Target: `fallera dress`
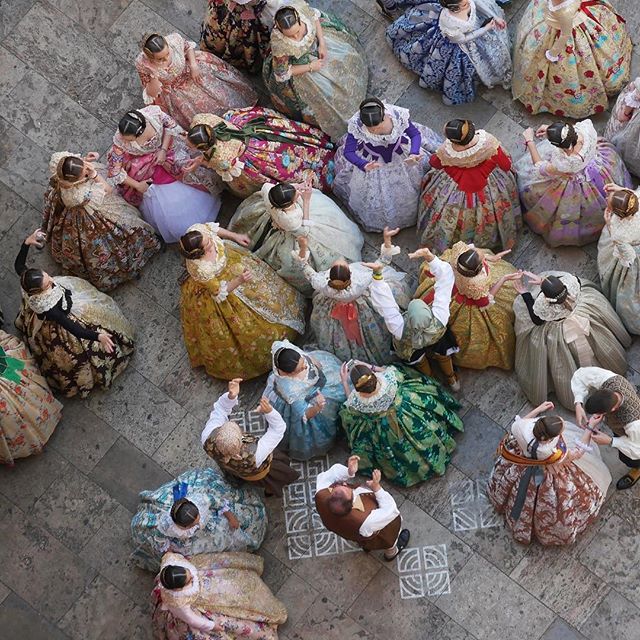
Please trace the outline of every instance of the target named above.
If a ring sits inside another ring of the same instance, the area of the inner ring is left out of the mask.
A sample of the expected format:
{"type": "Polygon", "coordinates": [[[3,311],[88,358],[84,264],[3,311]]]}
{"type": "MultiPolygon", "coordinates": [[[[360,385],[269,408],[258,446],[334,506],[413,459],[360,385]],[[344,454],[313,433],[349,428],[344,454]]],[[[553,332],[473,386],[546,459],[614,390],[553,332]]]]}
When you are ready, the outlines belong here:
{"type": "Polygon", "coordinates": [[[440,92],[444,103],[450,105],[472,102],[476,96],[476,80],[490,88],[500,85],[508,87],[511,80],[511,64],[510,43],[507,30],[490,30],[482,23],[493,18],[505,20],[504,11],[492,0],[470,0],[469,14],[467,19],[444,8],[437,2],[425,2],[421,0],[408,0],[394,4],[406,9],[405,13],[387,28],[387,41],[402,65],[420,76],[420,86],[440,92]]]}
{"type": "MultiPolygon", "coordinates": [[[[118,193],[109,191],[109,186],[97,177],[84,179],[74,183],[67,183],[56,178],[57,163],[67,156],[81,157],[65,152],[53,154],[50,164],[51,177],[45,199],[42,229],[46,232],[53,259],[60,264],[66,272],[85,279],[101,290],[108,291],[125,282],[137,277],[149,259],[161,249],[160,241],[153,227],[142,219],[137,209],[126,202],[118,193]]],[[[97,163],[95,168],[105,180],[106,168],[97,163]]]]}
{"type": "Polygon", "coordinates": [[[283,280],[265,263],[245,249],[234,243],[220,240],[217,234],[219,227],[215,222],[204,225],[194,225],[188,230],[196,230],[214,239],[217,254],[214,262],[204,259],[186,261],[188,277],[182,284],[180,308],[185,343],[192,368],[203,366],[210,376],[228,380],[235,378],[249,379],[266,373],[271,367],[271,345],[276,340],[295,337],[304,333],[305,325],[304,316],[305,300],[297,291],[283,280]],[[228,294],[227,290],[228,282],[242,273],[245,268],[251,271],[253,278],[228,294]]]}
{"type": "Polygon", "coordinates": [[[512,160],[494,136],[483,130],[478,130],[476,136],[477,141],[472,147],[462,150],[455,150],[448,139],[430,158],[431,171],[427,173],[423,182],[418,213],[418,229],[422,244],[439,253],[461,241],[494,250],[510,249],[516,244],[518,232],[522,224],[516,179],[512,167],[512,160]]]}
{"type": "Polygon", "coordinates": [[[212,468],[200,468],[184,472],[173,481],[165,484],[155,490],[140,492],[140,503],[131,523],[132,538],[135,549],[132,555],[134,562],[143,569],[158,572],[164,552],[174,552],[189,556],[205,553],[217,553],[227,551],[256,551],[264,539],[267,527],[266,509],[261,499],[254,489],[249,487],[234,487],[227,482],[221,472],[212,468]],[[183,497],[195,504],[200,514],[199,522],[187,529],[180,528],[173,522],[170,513],[174,500],[173,492],[176,485],[181,485],[185,489],[183,497]],[[239,522],[239,528],[233,529],[224,515],[226,511],[233,513],[239,522]]]}
{"type": "Polygon", "coordinates": [[[325,132],[336,142],[346,133],[348,121],[366,96],[369,73],[363,50],[356,35],[337,17],[310,7],[303,0],[292,0],[282,4],[297,9],[306,28],[306,35],[299,41],[284,36],[278,28],[274,28],[271,34],[271,54],[264,60],[263,79],[275,108],[294,119],[317,126],[325,132]],[[320,22],[324,35],[328,55],[320,70],[292,76],[291,71],[293,66],[310,64],[319,58],[316,19],[320,22]]]}
{"type": "Polygon", "coordinates": [[[257,94],[242,74],[224,61],[209,52],[197,50],[194,42],[185,39],[177,33],[166,35],[165,39],[170,50],[170,58],[167,66],[160,66],[150,60],[143,51],[137,57],[135,63],[143,88],[143,97],[145,104],[155,104],[172,117],[184,128],[188,128],[193,117],[199,113],[212,113],[221,115],[229,109],[246,107],[256,104],[257,94]],[[186,54],[189,49],[193,49],[201,80],[196,82],[192,77],[186,54]],[[162,92],[154,99],[147,94],[146,87],[154,75],[162,84],[162,92]]]}
{"type": "Polygon", "coordinates": [[[640,78],[635,79],[620,94],[612,110],[612,114],[607,124],[603,137],[612,143],[623,160],[628,170],[636,176],[640,176],[640,78]],[[624,110],[630,112],[625,115],[624,110]]]}
{"type": "Polygon", "coordinates": [[[514,47],[513,98],[523,103],[530,113],[549,112],[561,117],[584,118],[608,109],[608,97],[617,94],[628,80],[630,74],[632,46],[624,21],[607,0],[566,0],[554,6],[550,0],[531,0],[524,12],[518,26],[514,47]],[[546,56],[547,51],[559,59],[551,63],[546,56]]]}
{"type": "Polygon", "coordinates": [[[543,236],[546,243],[552,247],[574,245],[581,246],[597,240],[604,224],[603,212],[606,207],[606,193],[603,186],[611,182],[626,187],[632,187],[631,178],[622,160],[611,143],[599,137],[591,121],[585,120],[576,124],[575,128],[582,140],[583,145],[578,154],[569,155],[546,140],[538,143],[538,150],[543,161],[534,165],[528,152],[515,163],[518,185],[526,223],[535,232],[543,236]]]}
{"type": "Polygon", "coordinates": [[[416,224],[422,182],[424,175],[430,170],[429,159],[442,143],[442,138],[428,127],[412,121],[408,110],[398,106],[385,104],[385,113],[390,116],[394,126],[391,133],[384,135],[371,133],[361,121],[359,111],[349,121],[347,134],[340,142],[335,159],[336,166],[333,192],[345,203],[356,220],[368,232],[381,232],[385,226],[405,228],[416,224]],[[368,162],[382,162],[382,167],[368,171],[363,170],[368,162]],[[420,161],[415,162],[411,159],[421,153],[420,161]]]}
{"type": "Polygon", "coordinates": [[[274,185],[265,182],[259,192],[250,196],[240,204],[229,224],[229,229],[237,233],[247,234],[251,239],[250,248],[255,256],[263,260],[276,271],[278,275],[306,296],[311,297],[313,290],[295,257],[297,250],[297,237],[306,236],[310,254],[309,262],[317,272],[329,269],[335,260],[342,258],[350,262],[361,260],[361,252],[364,242],[362,235],[356,224],[348,219],[336,203],[320,191],[314,189],[311,197],[309,220],[303,220],[303,206],[300,198],[289,208],[285,210],[274,208],[268,200],[268,192],[274,185]]]}
{"type": "Polygon", "coordinates": [[[209,114],[198,114],[192,121],[191,125],[206,124],[214,128],[218,139],[213,151],[207,152],[206,165],[215,171],[229,190],[238,197],[245,198],[259,190],[265,182],[302,182],[308,177],[312,178],[314,187],[328,192],[334,177],[334,161],[335,149],[328,136],[314,126],[291,120],[271,109],[256,107],[247,109],[229,110],[222,118],[209,114]]]}
{"type": "Polygon", "coordinates": [[[356,391],[352,391],[340,413],[342,422],[352,455],[360,456],[359,471],[370,475],[374,469],[380,469],[386,478],[400,486],[413,486],[435,475],[443,476],[456,445],[453,435],[463,431],[463,422],[456,412],[460,405],[456,399],[441,387],[437,381],[407,366],[389,366],[377,374],[378,390],[366,398],[356,391]]]}

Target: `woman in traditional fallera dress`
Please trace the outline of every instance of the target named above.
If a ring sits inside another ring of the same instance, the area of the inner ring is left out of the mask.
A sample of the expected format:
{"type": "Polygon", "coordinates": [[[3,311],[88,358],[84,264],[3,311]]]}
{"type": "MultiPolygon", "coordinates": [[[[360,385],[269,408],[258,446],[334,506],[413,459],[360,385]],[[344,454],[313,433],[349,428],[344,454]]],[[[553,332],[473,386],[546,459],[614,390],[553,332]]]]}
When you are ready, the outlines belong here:
{"type": "Polygon", "coordinates": [[[470,243],[493,250],[510,249],[516,244],[518,232],[521,226],[521,213],[516,182],[511,159],[494,136],[483,130],[477,130],[471,121],[458,119],[448,122],[445,128],[446,141],[429,159],[432,168],[423,181],[418,213],[418,231],[421,235],[421,244],[430,247],[435,253],[441,253],[459,241],[470,243]]]}
{"type": "Polygon", "coordinates": [[[248,235],[251,240],[249,247],[257,257],[265,261],[286,281],[306,296],[311,297],[313,290],[295,257],[297,251],[296,238],[305,235],[310,254],[309,262],[316,271],[327,270],[336,259],[345,259],[350,262],[361,261],[361,252],[364,242],[362,235],[356,224],[349,220],[336,203],[318,190],[312,188],[308,182],[295,184],[282,182],[277,184],[266,183],[262,185],[261,191],[251,196],[240,204],[229,224],[230,231],[248,235]]]}
{"type": "Polygon", "coordinates": [[[271,345],[276,340],[295,337],[304,333],[305,324],[304,320],[305,300],[297,291],[283,280],[266,264],[247,250],[249,238],[222,229],[215,223],[193,225],[180,240],[180,249],[186,260],[188,278],[182,283],[180,308],[185,343],[192,368],[203,366],[210,376],[227,380],[238,378],[249,379],[267,372],[271,367],[271,345]]]}
{"type": "Polygon", "coordinates": [[[476,79],[489,88],[500,85],[508,88],[511,81],[511,60],[509,36],[503,10],[492,0],[441,0],[437,2],[426,2],[418,0],[406,0],[394,4],[403,8],[408,7],[405,13],[387,28],[387,40],[395,54],[403,65],[420,76],[420,86],[441,92],[443,103],[450,105],[472,102],[476,95],[476,79]]]}
{"type": "Polygon", "coordinates": [[[590,444],[591,432],[587,429],[581,429],[557,416],[539,416],[544,412],[553,410],[553,403],[545,402],[522,418],[517,415],[509,433],[502,441],[488,486],[487,495],[499,513],[504,514],[506,525],[518,543],[529,544],[535,540],[543,545],[570,545],[596,519],[605,499],[611,480],[611,475],[595,444],[590,444]]]}
{"type": "Polygon", "coordinates": [[[577,278],[569,273],[549,271],[536,276],[528,272],[531,291],[521,281],[513,283],[520,296],[514,301],[516,341],[516,353],[515,368],[519,383],[530,402],[535,405],[545,401],[549,394],[553,391],[561,404],[573,410],[574,402],[570,384],[572,375],[578,368],[586,366],[600,366],[624,375],[627,369],[625,351],[631,344],[631,339],[613,308],[592,282],[577,278]]]}
{"type": "Polygon", "coordinates": [[[640,268],[639,264],[640,246],[639,192],[610,184],[605,187],[609,194],[607,208],[604,213],[605,225],[599,240],[597,262],[602,290],[629,332],[640,336],[640,268]]]}
{"type": "Polygon", "coordinates": [[[620,93],[612,110],[612,114],[608,122],[603,136],[612,143],[622,158],[628,170],[636,176],[640,176],[640,78],[636,78],[620,93]]]}
{"type": "MultiPolygon", "coordinates": [[[[63,406],[52,394],[46,381],[24,343],[14,336],[0,330],[0,464],[13,464],[16,459],[41,453],[60,420],[63,406]]],[[[0,311],[0,324],[3,317],[0,311]]]]}
{"type": "Polygon", "coordinates": [[[341,141],[336,153],[336,173],[332,190],[347,206],[360,225],[367,231],[380,233],[386,226],[405,228],[416,224],[419,199],[423,177],[430,167],[429,159],[442,142],[441,137],[426,126],[411,121],[409,111],[401,107],[385,104],[375,98],[364,100],[358,112],[349,120],[347,134],[341,141]]]}
{"type": "Polygon", "coordinates": [[[151,34],[143,37],[142,50],[134,62],[142,83],[144,104],[155,104],[172,117],[184,128],[188,128],[193,117],[199,113],[212,113],[220,115],[232,108],[240,108],[254,105],[257,100],[257,94],[242,74],[231,66],[211,53],[197,50],[194,42],[185,39],[176,32],[165,36],[151,34]]]}
{"type": "Polygon", "coordinates": [[[86,158],[66,152],[52,154],[49,168],[51,176],[49,189],[45,195],[43,228],[47,235],[53,258],[69,273],[84,278],[101,290],[108,291],[122,283],[138,277],[146,263],[161,247],[160,240],[152,227],[141,218],[137,209],[126,202],[107,182],[104,167],[93,162],[98,154],[91,154],[86,158]]]}
{"type": "Polygon", "coordinates": [[[536,132],[529,128],[522,133],[529,153],[521,157],[515,164],[519,190],[526,221],[533,231],[543,236],[546,243],[552,247],[571,245],[581,246],[597,240],[604,224],[603,212],[606,207],[605,183],[613,182],[627,187],[631,187],[631,178],[622,161],[611,143],[598,136],[591,120],[585,120],[574,125],[557,122],[539,127],[536,132]],[[534,141],[534,137],[545,138],[538,146],[534,141]]]}
{"type": "Polygon", "coordinates": [[[463,431],[463,422],[456,412],[460,406],[456,399],[446,391],[434,380],[407,366],[372,367],[361,362],[350,367],[345,363],[340,370],[347,400],[340,414],[351,452],[360,457],[359,470],[370,475],[374,469],[380,469],[389,480],[401,486],[412,486],[435,475],[443,476],[455,446],[454,433],[463,431]]]}
{"type": "Polygon", "coordinates": [[[127,202],[139,208],[145,218],[161,235],[165,242],[176,242],[191,224],[215,221],[220,208],[219,194],[222,189],[222,184],[215,172],[205,167],[200,167],[190,172],[185,171],[198,154],[189,149],[183,128],[157,106],[151,105],[138,110],[129,111],[121,118],[108,155],[108,182],[119,190],[127,202]]]}
{"type": "Polygon", "coordinates": [[[603,0],[531,0],[520,21],[514,47],[513,98],[523,103],[530,113],[549,112],[561,117],[584,118],[608,109],[608,97],[617,94],[628,80],[631,66],[632,44],[623,20],[614,10],[610,2],[603,0]]]}
{"type": "Polygon", "coordinates": [[[227,551],[256,551],[263,542],[267,528],[267,519],[265,507],[259,495],[250,487],[234,487],[228,483],[220,472],[212,468],[199,468],[182,473],[174,480],[154,490],[140,492],[141,501],[131,524],[132,537],[135,548],[132,557],[139,567],[158,572],[163,554],[170,551],[189,556],[205,553],[215,553],[227,551]]]}
{"type": "Polygon", "coordinates": [[[317,126],[325,132],[336,142],[346,133],[347,123],[366,95],[369,72],[362,48],[356,35],[335,16],[313,8],[302,0],[289,0],[276,12],[274,29],[271,34],[271,53],[264,62],[263,79],[275,108],[292,118],[317,126]]]}
{"type": "MultiPolygon", "coordinates": [[[[474,247],[458,241],[453,247],[442,254],[441,259],[447,261],[453,267],[455,282],[451,300],[449,326],[459,346],[459,351],[452,356],[456,365],[473,369],[483,369],[494,366],[506,370],[513,369],[515,350],[515,340],[513,303],[517,293],[510,281],[518,279],[520,275],[512,265],[501,259],[508,251],[495,255],[490,251],[474,247]]],[[[414,297],[423,299],[428,304],[432,303],[435,296],[435,279],[430,271],[429,263],[425,261],[420,274],[420,283],[414,297]]]]}
{"type": "MultiPolygon", "coordinates": [[[[384,364],[392,362],[395,358],[392,352],[391,337],[385,326],[382,310],[378,310],[369,290],[374,275],[366,263],[348,263],[342,260],[335,261],[331,268],[322,272],[317,272],[309,265],[306,238],[298,237],[299,251],[298,260],[313,289],[313,309],[309,320],[316,338],[315,342],[320,349],[331,352],[344,361],[354,358],[384,364]]],[[[389,266],[392,257],[401,251],[391,244],[391,239],[399,230],[390,231],[385,228],[385,241],[381,248],[380,260],[384,265],[383,274],[400,308],[405,309],[411,300],[408,286],[405,282],[406,274],[397,271],[389,266]]]]}
{"type": "Polygon", "coordinates": [[[38,229],[26,239],[15,262],[15,270],[20,275],[23,298],[21,309],[15,323],[17,328],[24,334],[26,342],[44,377],[52,387],[68,397],[78,394],[85,398],[94,387],[109,388],[115,379],[127,366],[134,349],[134,331],[131,325],[111,298],[80,278],[65,276],[52,277],[40,269],[25,268],[30,245],[42,246],[44,238],[38,229]]]}
{"type": "Polygon", "coordinates": [[[191,170],[203,165],[213,169],[220,177],[226,187],[236,196],[244,198],[260,190],[264,183],[289,182],[300,182],[310,178],[315,188],[329,191],[334,175],[334,146],[325,133],[310,125],[293,121],[270,109],[257,107],[253,108],[227,111],[222,118],[209,114],[199,114],[192,121],[188,136],[190,144],[201,153],[192,165],[191,170]]]}
{"type": "Polygon", "coordinates": [[[152,595],[153,617],[153,631],[155,640],[234,640],[240,638],[248,640],[278,640],[277,627],[287,620],[287,612],[285,606],[275,598],[261,578],[265,563],[260,556],[238,552],[198,554],[188,559],[178,553],[165,553],[152,595]]]}
{"type": "Polygon", "coordinates": [[[284,438],[284,447],[293,459],[305,460],[328,453],[334,443],[339,425],[338,411],[346,399],[340,377],[341,361],[331,353],[319,350],[305,351],[285,340],[275,342],[272,347],[273,367],[264,394],[271,402],[275,410],[280,414],[287,425],[287,432],[284,438]]]}

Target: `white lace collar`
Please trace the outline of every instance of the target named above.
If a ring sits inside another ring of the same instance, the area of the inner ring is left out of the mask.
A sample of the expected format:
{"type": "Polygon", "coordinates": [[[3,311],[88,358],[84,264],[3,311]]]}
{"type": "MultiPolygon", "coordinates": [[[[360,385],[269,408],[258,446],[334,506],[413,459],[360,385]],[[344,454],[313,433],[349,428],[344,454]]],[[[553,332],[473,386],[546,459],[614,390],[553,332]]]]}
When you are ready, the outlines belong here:
{"type": "Polygon", "coordinates": [[[474,156],[477,152],[483,148],[487,140],[487,132],[479,128],[476,132],[477,142],[472,147],[462,150],[455,150],[451,141],[446,139],[443,145],[446,151],[451,157],[462,158],[468,158],[474,156]]]}
{"type": "Polygon", "coordinates": [[[472,30],[475,28],[477,10],[474,0],[470,0],[470,10],[468,19],[459,18],[453,13],[449,9],[443,8],[439,18],[439,26],[445,35],[461,31],[464,32],[472,30]]]}
{"type": "Polygon", "coordinates": [[[363,266],[359,263],[353,263],[349,265],[351,276],[350,284],[346,289],[340,290],[334,289],[328,285],[330,278],[329,276],[330,270],[318,273],[312,281],[312,285],[315,290],[321,290],[325,296],[336,300],[340,302],[347,302],[355,300],[364,294],[368,289],[373,279],[371,270],[363,266]]]}
{"type": "Polygon", "coordinates": [[[270,201],[268,196],[269,192],[274,185],[270,183],[264,183],[261,188],[261,194],[265,208],[271,219],[273,225],[281,231],[290,232],[296,231],[302,227],[304,212],[297,199],[291,206],[286,209],[281,209],[273,206],[270,201]]]}
{"type": "Polygon", "coordinates": [[[346,402],[346,406],[362,413],[377,413],[381,411],[385,411],[394,402],[397,392],[398,384],[393,367],[387,367],[384,371],[375,373],[378,383],[376,391],[371,395],[364,397],[357,391],[353,389],[346,402]]]}
{"type": "Polygon", "coordinates": [[[354,115],[348,122],[348,132],[357,139],[376,146],[386,146],[394,142],[401,137],[404,132],[408,127],[410,122],[410,114],[408,110],[404,108],[384,103],[385,114],[391,118],[393,126],[392,131],[388,134],[377,134],[373,133],[361,122],[359,112],[354,115]]]}
{"type": "Polygon", "coordinates": [[[162,559],[160,570],[162,571],[166,566],[177,566],[182,567],[188,570],[192,578],[192,582],[181,589],[167,589],[160,584],[163,604],[174,604],[181,607],[183,600],[187,600],[199,594],[200,586],[197,568],[182,555],[175,553],[166,553],[162,559]]]}
{"type": "Polygon", "coordinates": [[[29,307],[37,314],[41,314],[55,307],[64,295],[65,289],[59,285],[54,283],[51,288],[44,292],[37,294],[29,295],[25,293],[22,295],[26,296],[29,307]]]}
{"type": "Polygon", "coordinates": [[[140,145],[137,139],[131,140],[125,140],[118,130],[114,135],[113,140],[113,144],[118,147],[131,151],[135,156],[137,151],[140,156],[149,153],[149,146],[156,142],[158,137],[163,132],[163,125],[153,114],[153,110],[157,108],[152,109],[146,107],[139,110],[143,115],[146,121],[154,130],[154,135],[140,145]]]}
{"type": "Polygon", "coordinates": [[[167,537],[184,539],[193,537],[199,530],[205,528],[210,518],[210,500],[205,494],[190,494],[188,493],[186,497],[197,507],[199,514],[199,522],[187,529],[178,526],[172,519],[169,511],[164,511],[158,521],[157,527],[160,532],[167,537]]]}
{"type": "Polygon", "coordinates": [[[568,292],[568,302],[574,301],[570,309],[563,304],[552,304],[541,291],[535,299],[533,310],[536,315],[543,320],[548,321],[556,321],[565,319],[573,313],[579,296],[581,287],[577,278],[571,274],[566,273],[559,276],[567,288],[568,292]]]}
{"type": "MultiPolygon", "coordinates": [[[[277,27],[274,27],[271,38],[272,40],[272,48],[278,49],[279,48],[295,52],[299,55],[303,54],[314,45],[317,35],[315,30],[315,26],[300,7],[296,6],[301,22],[306,26],[306,34],[302,39],[298,40],[285,36],[277,27]]],[[[293,4],[288,5],[284,2],[283,6],[294,6],[293,4]]]]}
{"type": "Polygon", "coordinates": [[[623,99],[624,104],[634,109],[640,109],[640,77],[632,81],[628,86],[626,94],[623,99]]]}
{"type": "MultiPolygon", "coordinates": [[[[611,215],[610,232],[612,239],[618,242],[632,244],[640,243],[640,212],[625,218],[621,218],[615,214],[611,215]]],[[[636,195],[640,196],[640,190],[636,190],[636,195]]]]}
{"type": "Polygon", "coordinates": [[[215,262],[205,258],[193,259],[185,259],[186,267],[189,274],[193,279],[199,282],[206,282],[214,278],[223,271],[227,263],[227,259],[223,242],[217,235],[219,228],[219,223],[209,223],[205,224],[193,224],[186,232],[197,230],[205,236],[209,236],[216,244],[216,258],[215,262]]]}
{"type": "Polygon", "coordinates": [[[574,125],[575,129],[581,138],[582,144],[579,153],[569,155],[561,148],[551,145],[554,154],[553,163],[556,168],[569,172],[576,172],[581,170],[595,157],[597,150],[597,143],[598,135],[590,119],[586,119],[574,125]]]}

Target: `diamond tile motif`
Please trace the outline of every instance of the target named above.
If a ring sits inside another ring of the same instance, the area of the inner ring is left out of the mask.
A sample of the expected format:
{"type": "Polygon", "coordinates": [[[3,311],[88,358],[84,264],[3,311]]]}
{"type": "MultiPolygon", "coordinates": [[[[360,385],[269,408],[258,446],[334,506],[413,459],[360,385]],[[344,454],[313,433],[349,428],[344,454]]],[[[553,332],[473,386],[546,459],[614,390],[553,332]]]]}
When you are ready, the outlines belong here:
{"type": "Polygon", "coordinates": [[[498,526],[500,522],[499,517],[488,500],[486,493],[487,479],[468,479],[453,486],[450,491],[453,527],[455,531],[467,531],[498,526]]]}
{"type": "Polygon", "coordinates": [[[445,544],[439,544],[420,547],[410,547],[406,549],[398,556],[397,563],[399,578],[400,595],[402,599],[422,598],[426,596],[436,596],[450,593],[450,578],[446,546],[445,544]]]}

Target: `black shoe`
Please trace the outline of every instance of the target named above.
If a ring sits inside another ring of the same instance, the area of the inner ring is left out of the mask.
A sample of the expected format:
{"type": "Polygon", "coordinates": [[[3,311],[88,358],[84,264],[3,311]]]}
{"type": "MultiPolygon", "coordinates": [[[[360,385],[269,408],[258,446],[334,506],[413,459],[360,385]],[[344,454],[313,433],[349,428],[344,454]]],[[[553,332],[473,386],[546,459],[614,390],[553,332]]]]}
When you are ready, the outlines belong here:
{"type": "Polygon", "coordinates": [[[403,529],[400,533],[396,544],[397,548],[397,552],[392,557],[384,556],[385,561],[390,562],[396,558],[407,546],[409,542],[410,538],[410,531],[407,529],[403,529]]]}
{"type": "Polygon", "coordinates": [[[637,482],[640,477],[634,478],[628,474],[618,480],[616,484],[616,490],[625,490],[631,488],[637,482]]]}

